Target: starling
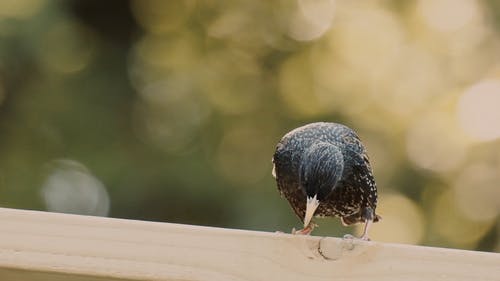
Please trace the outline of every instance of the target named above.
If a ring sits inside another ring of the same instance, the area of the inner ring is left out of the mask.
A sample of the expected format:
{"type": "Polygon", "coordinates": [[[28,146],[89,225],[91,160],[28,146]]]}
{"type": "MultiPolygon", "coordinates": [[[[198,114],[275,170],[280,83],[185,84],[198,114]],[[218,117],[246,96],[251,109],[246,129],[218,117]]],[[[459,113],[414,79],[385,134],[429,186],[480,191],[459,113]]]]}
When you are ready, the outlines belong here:
{"type": "Polygon", "coordinates": [[[368,230],[372,222],[377,222],[380,218],[375,212],[377,201],[377,190],[368,157],[364,146],[355,132],[346,126],[334,123],[319,122],[309,124],[295,129],[286,134],[277,145],[273,158],[273,175],[276,179],[279,192],[288,200],[293,210],[304,224],[304,228],[292,233],[303,234],[310,234],[316,225],[310,221],[313,216],[322,217],[328,217],[339,216],[344,226],[358,223],[365,223],[364,231],[361,239],[368,240],[368,230]]]}

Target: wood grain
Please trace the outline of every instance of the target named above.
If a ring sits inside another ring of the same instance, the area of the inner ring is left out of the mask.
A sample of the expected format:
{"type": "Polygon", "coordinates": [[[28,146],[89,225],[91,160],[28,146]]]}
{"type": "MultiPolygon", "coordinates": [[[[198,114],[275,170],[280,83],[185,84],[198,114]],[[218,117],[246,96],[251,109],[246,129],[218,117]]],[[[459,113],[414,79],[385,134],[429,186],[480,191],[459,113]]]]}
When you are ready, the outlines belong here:
{"type": "Polygon", "coordinates": [[[298,236],[283,234],[172,224],[94,217],[0,208],[0,281],[17,280],[182,280],[288,280],[325,280],[439,280],[468,281],[473,280],[500,281],[500,254],[361,241],[332,238],[298,236]]]}

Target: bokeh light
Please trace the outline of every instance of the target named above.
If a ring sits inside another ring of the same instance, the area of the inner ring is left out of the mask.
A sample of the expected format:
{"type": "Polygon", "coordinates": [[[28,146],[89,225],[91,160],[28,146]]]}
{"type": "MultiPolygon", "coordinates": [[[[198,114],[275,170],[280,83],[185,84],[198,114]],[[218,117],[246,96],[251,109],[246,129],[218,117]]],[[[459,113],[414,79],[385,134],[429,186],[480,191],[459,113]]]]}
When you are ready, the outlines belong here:
{"type": "Polygon", "coordinates": [[[259,66],[253,57],[245,53],[235,52],[230,49],[214,52],[204,60],[200,67],[202,71],[200,75],[200,90],[209,103],[217,110],[223,113],[233,115],[248,114],[258,109],[261,100],[262,86],[262,79],[259,66]]]}
{"type": "Polygon", "coordinates": [[[426,115],[420,116],[409,130],[407,137],[407,149],[409,158],[419,167],[440,172],[445,172],[454,169],[460,165],[466,155],[465,149],[467,144],[460,132],[454,127],[453,119],[446,114],[437,112],[433,112],[426,115]]]}
{"type": "Polygon", "coordinates": [[[298,8],[292,17],[289,27],[289,35],[294,39],[301,41],[308,41],[320,38],[331,27],[335,12],[335,0],[317,0],[313,1],[307,0],[297,0],[297,4],[298,8]]]}
{"type": "Polygon", "coordinates": [[[166,151],[175,152],[181,152],[191,145],[191,140],[194,136],[206,117],[210,112],[206,105],[200,101],[192,88],[192,85],[183,77],[176,77],[172,76],[167,80],[149,84],[140,92],[142,101],[136,103],[134,114],[135,127],[140,136],[146,141],[166,151]]]}
{"type": "Polygon", "coordinates": [[[110,202],[108,194],[103,184],[91,174],[85,166],[73,160],[55,160],[48,164],[49,171],[41,189],[42,194],[46,205],[49,211],[78,214],[103,216],[107,216],[110,208],[110,202]]]}
{"type": "Polygon", "coordinates": [[[286,61],[282,66],[279,73],[279,78],[280,92],[285,108],[291,117],[310,117],[319,116],[325,113],[327,110],[326,106],[315,96],[316,89],[313,76],[309,67],[309,62],[308,53],[295,56],[286,61]]]}
{"type": "MultiPolygon", "coordinates": [[[[271,173],[270,161],[277,142],[287,131],[306,123],[320,121],[341,122],[355,129],[367,147],[379,190],[378,212],[384,219],[373,226],[372,240],[494,251],[500,249],[500,233],[498,184],[500,172],[500,52],[500,6],[494,1],[443,0],[391,1],[305,0],[285,1],[164,1],[160,0],[102,1],[65,1],[21,0],[0,2],[0,206],[141,219],[265,230],[288,230],[301,224],[280,196],[271,173]]],[[[320,220],[319,235],[342,235],[356,228],[344,228],[335,220],[320,220]]]]}
{"type": "Polygon", "coordinates": [[[196,1],[172,1],[150,0],[135,0],[131,2],[132,10],[137,21],[142,27],[153,33],[175,32],[176,31],[183,26],[189,17],[191,10],[194,8],[196,1]]]}
{"type": "Polygon", "coordinates": [[[196,45],[196,39],[192,34],[187,33],[180,35],[175,35],[167,38],[154,35],[143,36],[135,45],[130,53],[129,64],[129,73],[133,84],[139,92],[150,83],[161,81],[168,78],[167,74],[174,73],[178,76],[185,76],[186,81],[192,75],[196,73],[196,68],[199,64],[199,51],[196,45]]]}
{"type": "Polygon", "coordinates": [[[457,178],[454,187],[457,205],[461,212],[470,220],[483,221],[493,221],[500,213],[500,189],[498,185],[500,182],[500,166],[498,163],[494,164],[485,164],[470,164],[457,178]]]}
{"type": "Polygon", "coordinates": [[[28,18],[32,16],[45,4],[46,0],[7,0],[5,1],[1,1],[0,6],[0,18],[18,18],[22,19],[24,18],[28,18]]]}
{"type": "Polygon", "coordinates": [[[95,52],[96,44],[91,30],[81,24],[74,22],[62,21],[64,22],[55,23],[43,36],[40,48],[40,58],[45,66],[51,70],[64,73],[71,73],[79,71],[86,67],[89,63],[95,52]],[[61,44],[61,41],[66,42],[65,44],[61,44]]]}
{"type": "Polygon", "coordinates": [[[217,170],[222,176],[230,182],[243,184],[256,182],[266,176],[270,174],[270,169],[269,155],[261,148],[267,145],[272,145],[272,141],[254,128],[245,128],[235,127],[227,130],[222,139],[216,152],[215,159],[217,170]],[[260,163],[264,163],[262,166],[260,163]]]}
{"type": "Polygon", "coordinates": [[[384,76],[397,60],[404,44],[405,33],[395,15],[374,2],[351,2],[344,1],[343,4],[347,6],[344,10],[338,12],[338,21],[328,39],[330,44],[338,55],[340,60],[348,65],[352,70],[359,72],[365,83],[371,83],[384,76]],[[382,29],[385,32],[377,32],[382,29]]]}
{"type": "Polygon", "coordinates": [[[465,248],[474,248],[478,242],[494,225],[494,220],[483,220],[481,221],[468,219],[463,213],[455,200],[456,196],[452,190],[448,190],[437,196],[433,208],[433,215],[431,225],[432,232],[436,233],[445,241],[447,246],[457,247],[459,245],[465,248]]]}
{"type": "Polygon", "coordinates": [[[488,141],[500,138],[500,111],[498,107],[500,104],[500,80],[487,80],[477,83],[466,90],[460,98],[457,109],[459,121],[464,131],[474,138],[481,141],[488,141]]]}
{"type": "Polygon", "coordinates": [[[441,32],[453,32],[462,28],[473,21],[477,21],[480,15],[480,11],[477,1],[459,0],[422,0],[417,2],[417,9],[425,20],[425,22],[428,26],[441,32]]]}
{"type": "Polygon", "coordinates": [[[384,241],[398,243],[419,244],[422,240],[424,236],[426,224],[422,210],[416,203],[403,195],[399,194],[385,194],[379,205],[377,212],[382,215],[382,220],[378,223],[374,224],[371,231],[371,238],[378,241],[384,241]]]}

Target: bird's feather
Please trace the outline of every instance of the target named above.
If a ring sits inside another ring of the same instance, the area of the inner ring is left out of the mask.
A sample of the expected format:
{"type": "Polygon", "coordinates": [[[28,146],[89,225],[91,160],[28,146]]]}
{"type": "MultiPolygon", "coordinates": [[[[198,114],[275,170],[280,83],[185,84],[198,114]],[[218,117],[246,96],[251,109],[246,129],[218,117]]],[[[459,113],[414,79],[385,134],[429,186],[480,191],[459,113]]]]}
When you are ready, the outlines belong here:
{"type": "Polygon", "coordinates": [[[337,183],[341,178],[344,170],[344,160],[341,150],[336,145],[325,142],[316,142],[306,149],[301,159],[301,162],[299,170],[299,176],[300,188],[302,188],[308,197],[318,196],[318,200],[322,200],[328,196],[335,187],[337,183]]]}
{"type": "Polygon", "coordinates": [[[319,203],[314,213],[315,216],[339,216],[348,224],[371,220],[376,221],[380,218],[375,212],[377,201],[377,190],[366,150],[363,144],[355,132],[346,126],[334,123],[319,122],[305,125],[288,132],[277,145],[273,158],[274,169],[279,192],[289,201],[292,208],[299,218],[304,221],[308,200],[316,195],[319,203]]]}

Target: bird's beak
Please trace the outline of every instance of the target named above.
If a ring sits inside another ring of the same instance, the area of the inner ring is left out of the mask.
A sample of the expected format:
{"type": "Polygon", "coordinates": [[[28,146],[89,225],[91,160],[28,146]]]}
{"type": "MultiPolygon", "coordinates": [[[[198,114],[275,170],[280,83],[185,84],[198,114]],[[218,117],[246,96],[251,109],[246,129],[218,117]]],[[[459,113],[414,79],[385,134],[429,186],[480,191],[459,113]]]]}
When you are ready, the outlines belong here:
{"type": "Polygon", "coordinates": [[[319,201],[317,199],[317,195],[313,196],[315,197],[307,197],[306,210],[304,220],[304,227],[306,227],[309,225],[312,218],[313,217],[316,210],[319,205],[319,201]]]}

